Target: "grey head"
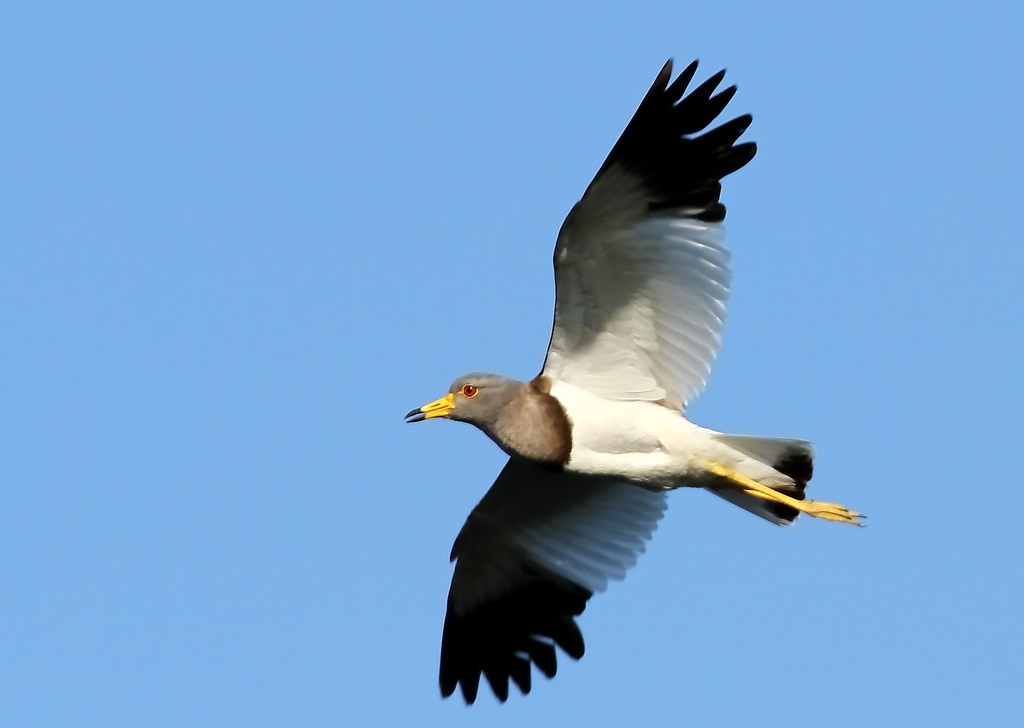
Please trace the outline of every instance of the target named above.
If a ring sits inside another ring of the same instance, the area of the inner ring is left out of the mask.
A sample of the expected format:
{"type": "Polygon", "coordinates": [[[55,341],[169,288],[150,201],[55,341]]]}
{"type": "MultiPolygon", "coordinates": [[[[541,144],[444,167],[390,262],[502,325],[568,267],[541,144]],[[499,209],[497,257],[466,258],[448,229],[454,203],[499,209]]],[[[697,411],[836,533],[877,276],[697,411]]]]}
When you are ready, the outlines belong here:
{"type": "Polygon", "coordinates": [[[446,396],[406,414],[407,422],[419,422],[427,419],[442,418],[465,422],[475,425],[511,456],[548,466],[561,467],[568,462],[571,452],[571,423],[560,403],[550,393],[550,382],[541,375],[526,383],[494,374],[474,373],[459,377],[452,384],[446,396]]]}

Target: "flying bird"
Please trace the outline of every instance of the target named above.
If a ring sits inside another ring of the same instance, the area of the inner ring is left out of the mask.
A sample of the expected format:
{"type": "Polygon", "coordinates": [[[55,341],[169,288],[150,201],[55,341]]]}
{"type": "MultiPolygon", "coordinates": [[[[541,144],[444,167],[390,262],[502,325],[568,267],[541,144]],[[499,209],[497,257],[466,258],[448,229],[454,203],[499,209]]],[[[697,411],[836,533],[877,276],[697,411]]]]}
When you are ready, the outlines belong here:
{"type": "Polygon", "coordinates": [[[500,701],[508,699],[510,679],[524,695],[531,691],[531,664],[550,679],[557,671],[555,645],[575,660],[583,656],[584,642],[576,621],[590,598],[634,565],[664,513],[667,491],[682,487],[704,489],[777,525],[790,524],[801,514],[858,525],[861,515],[836,504],[806,500],[803,493],[812,475],[812,448],[807,441],[730,435],[694,425],[681,414],[703,388],[719,345],[730,284],[729,254],[723,243],[721,179],[746,165],[756,154],[754,142],[737,143],[753,119],[745,114],[707,131],[735,94],[735,85],[716,93],[725,71],[718,72],[684,96],[697,70],[696,60],[672,81],[672,60],[666,63],[580,201],[571,209],[558,235],[553,258],[556,287],[554,325],[541,373],[525,383],[493,374],[470,374],[457,378],[445,396],[405,415],[410,422],[441,418],[472,423],[510,456],[493,485],[469,516],[450,552],[455,565],[442,635],[439,680],[442,697],[450,697],[459,685],[466,703],[474,703],[482,674],[500,701]]]}

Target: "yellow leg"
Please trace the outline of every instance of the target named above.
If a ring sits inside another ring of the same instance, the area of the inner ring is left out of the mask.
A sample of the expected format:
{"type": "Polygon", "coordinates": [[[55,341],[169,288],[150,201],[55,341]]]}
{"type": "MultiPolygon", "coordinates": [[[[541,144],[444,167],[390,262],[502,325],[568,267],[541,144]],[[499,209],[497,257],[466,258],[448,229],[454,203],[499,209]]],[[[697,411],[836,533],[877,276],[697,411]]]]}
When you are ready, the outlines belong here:
{"type": "Polygon", "coordinates": [[[823,502],[796,499],[774,490],[751,479],[730,468],[715,462],[707,462],[706,466],[709,472],[717,476],[727,479],[731,485],[751,495],[770,501],[781,503],[814,517],[861,526],[860,519],[864,515],[852,511],[841,505],[823,502]]]}

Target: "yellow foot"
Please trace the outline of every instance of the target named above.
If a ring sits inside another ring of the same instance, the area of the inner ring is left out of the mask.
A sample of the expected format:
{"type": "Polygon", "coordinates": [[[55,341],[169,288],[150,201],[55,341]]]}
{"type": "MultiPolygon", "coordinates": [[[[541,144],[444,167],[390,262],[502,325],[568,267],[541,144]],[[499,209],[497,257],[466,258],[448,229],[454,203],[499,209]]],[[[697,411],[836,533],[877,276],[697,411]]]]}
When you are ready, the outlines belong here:
{"type": "Polygon", "coordinates": [[[719,463],[710,462],[705,464],[709,472],[728,481],[730,486],[765,500],[781,503],[814,517],[861,526],[861,520],[864,516],[838,504],[806,500],[798,500],[755,481],[719,463]]]}

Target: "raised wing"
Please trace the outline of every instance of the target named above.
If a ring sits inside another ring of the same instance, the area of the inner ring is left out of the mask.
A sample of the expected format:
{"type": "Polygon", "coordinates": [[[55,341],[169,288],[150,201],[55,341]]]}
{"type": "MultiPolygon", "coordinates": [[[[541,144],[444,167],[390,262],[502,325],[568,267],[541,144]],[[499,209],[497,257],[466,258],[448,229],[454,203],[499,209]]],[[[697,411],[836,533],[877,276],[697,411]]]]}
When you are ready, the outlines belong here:
{"type": "Polygon", "coordinates": [[[725,218],[725,207],[719,202],[722,178],[745,165],[757,152],[754,143],[735,144],[752,121],[746,114],[698,136],[723,110],[736,91],[734,86],[712,96],[725,74],[721,71],[682,98],[697,68],[696,60],[670,85],[672,62],[668,61],[581,200],[573,208],[560,231],[554,255],[556,294],[554,325],[543,371],[550,378],[577,385],[608,399],[662,401],[667,407],[682,408],[702,389],[719,345],[731,275],[720,223],[725,218]]]}
{"type": "Polygon", "coordinates": [[[622,579],[644,549],[666,507],[665,493],[648,491],[630,483],[548,470],[511,458],[489,491],[470,514],[453,547],[451,558],[457,561],[450,590],[442,640],[439,681],[443,697],[449,697],[460,683],[466,703],[474,702],[482,673],[501,702],[508,698],[510,678],[524,694],[531,690],[531,661],[550,679],[557,670],[555,644],[576,660],[583,655],[585,643],[573,618],[581,614],[593,593],[605,590],[610,579],[622,579]]]}

